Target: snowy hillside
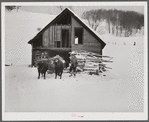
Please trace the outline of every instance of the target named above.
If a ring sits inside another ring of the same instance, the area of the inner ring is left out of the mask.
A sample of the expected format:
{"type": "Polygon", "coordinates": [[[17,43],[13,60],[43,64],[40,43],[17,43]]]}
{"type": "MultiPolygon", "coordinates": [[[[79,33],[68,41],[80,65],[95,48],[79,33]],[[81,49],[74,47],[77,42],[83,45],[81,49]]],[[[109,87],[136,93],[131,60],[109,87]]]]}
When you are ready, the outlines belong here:
{"type": "Polygon", "coordinates": [[[41,28],[41,29],[47,25],[55,16],[54,15],[42,14],[33,13],[29,12],[26,12],[19,10],[17,13],[15,9],[14,11],[8,12],[6,12],[5,17],[5,49],[5,61],[7,65],[7,63],[20,64],[30,64],[31,62],[31,47],[27,42],[31,39],[38,33],[37,28],[41,28]]]}

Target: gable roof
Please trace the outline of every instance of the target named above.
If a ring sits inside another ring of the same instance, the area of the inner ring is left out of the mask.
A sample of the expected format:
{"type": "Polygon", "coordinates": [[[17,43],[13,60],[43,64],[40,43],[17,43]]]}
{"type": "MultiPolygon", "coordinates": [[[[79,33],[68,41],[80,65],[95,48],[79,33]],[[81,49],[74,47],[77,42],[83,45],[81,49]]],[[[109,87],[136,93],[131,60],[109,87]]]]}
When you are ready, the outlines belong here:
{"type": "Polygon", "coordinates": [[[41,34],[51,25],[63,15],[64,13],[69,12],[78,22],[79,20],[79,23],[89,31],[99,42],[102,42],[100,43],[104,46],[101,48],[105,48],[103,47],[107,44],[103,41],[102,40],[99,36],[96,31],[95,31],[84,22],[71,10],[68,8],[65,9],[57,16],[46,26],[32,39],[27,43],[30,44],[41,34]]]}

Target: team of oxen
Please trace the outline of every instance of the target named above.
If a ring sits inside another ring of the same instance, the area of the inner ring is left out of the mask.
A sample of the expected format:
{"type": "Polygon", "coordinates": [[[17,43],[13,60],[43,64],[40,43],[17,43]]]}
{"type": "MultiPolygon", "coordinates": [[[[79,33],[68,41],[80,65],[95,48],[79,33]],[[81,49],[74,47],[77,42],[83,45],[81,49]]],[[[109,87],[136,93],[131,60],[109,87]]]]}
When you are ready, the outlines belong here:
{"type": "MultiPolygon", "coordinates": [[[[43,60],[37,63],[38,75],[38,79],[40,79],[40,75],[41,75],[45,78],[43,79],[46,79],[46,73],[52,71],[50,72],[55,72],[55,80],[59,75],[61,80],[64,68],[66,68],[66,63],[65,61],[62,57],[58,56],[53,57],[55,58],[51,58],[45,61],[43,60]]],[[[70,76],[74,76],[75,78],[76,74],[76,70],[78,63],[76,56],[73,54],[71,54],[70,59],[70,69],[69,67],[70,76]]]]}

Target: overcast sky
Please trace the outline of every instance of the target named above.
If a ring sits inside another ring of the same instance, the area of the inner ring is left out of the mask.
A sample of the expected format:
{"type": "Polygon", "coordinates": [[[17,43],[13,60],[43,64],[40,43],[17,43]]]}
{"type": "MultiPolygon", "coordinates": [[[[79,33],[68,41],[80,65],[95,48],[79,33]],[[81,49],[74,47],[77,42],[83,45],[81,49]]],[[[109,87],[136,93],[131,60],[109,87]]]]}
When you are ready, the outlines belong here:
{"type": "MultiPolygon", "coordinates": [[[[72,6],[74,10],[74,11],[78,16],[82,16],[80,15],[85,11],[92,9],[102,9],[100,8],[104,9],[108,9],[106,10],[110,9],[114,9],[128,11],[126,10],[133,11],[134,11],[144,14],[144,7],[142,6],[72,6]]],[[[57,8],[59,7],[53,6],[24,6],[20,8],[22,10],[31,12],[40,13],[44,13],[57,15],[60,11],[61,10],[57,8]]]]}

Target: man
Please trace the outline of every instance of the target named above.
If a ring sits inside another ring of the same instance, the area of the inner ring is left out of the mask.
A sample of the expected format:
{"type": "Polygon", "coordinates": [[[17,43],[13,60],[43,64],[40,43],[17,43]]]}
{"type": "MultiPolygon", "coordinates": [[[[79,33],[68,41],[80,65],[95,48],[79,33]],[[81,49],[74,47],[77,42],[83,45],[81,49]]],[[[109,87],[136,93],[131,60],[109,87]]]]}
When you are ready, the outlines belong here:
{"type": "Polygon", "coordinates": [[[75,78],[76,75],[76,69],[78,64],[77,57],[76,57],[74,52],[72,52],[70,58],[70,73],[71,75],[70,76],[74,75],[75,78]]]}

